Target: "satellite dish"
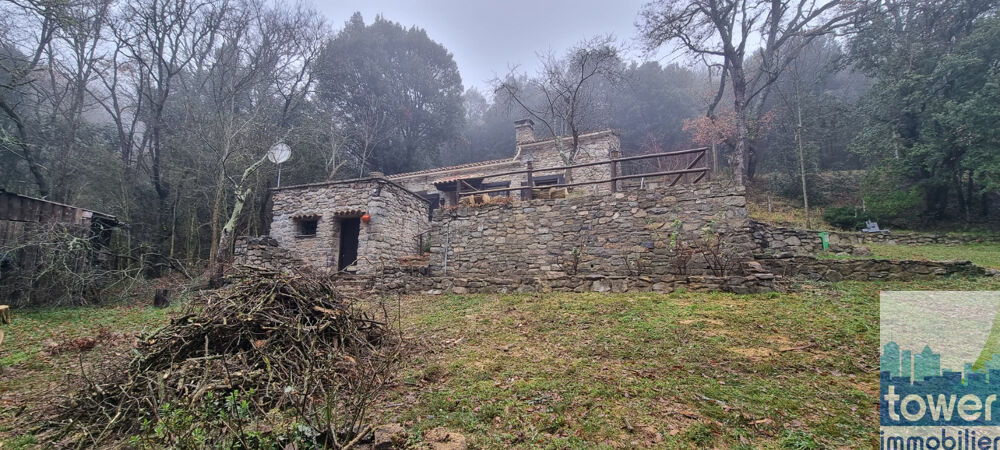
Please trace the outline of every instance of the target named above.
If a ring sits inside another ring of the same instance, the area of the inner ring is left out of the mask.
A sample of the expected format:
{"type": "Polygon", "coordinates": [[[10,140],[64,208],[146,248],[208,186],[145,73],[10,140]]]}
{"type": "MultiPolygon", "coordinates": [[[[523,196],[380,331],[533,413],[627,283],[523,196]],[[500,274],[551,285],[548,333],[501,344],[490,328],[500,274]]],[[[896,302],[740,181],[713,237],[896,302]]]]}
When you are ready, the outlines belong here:
{"type": "Polygon", "coordinates": [[[267,154],[268,159],[273,163],[280,164],[288,160],[290,156],[291,151],[289,146],[283,142],[279,142],[270,148],[267,154]]]}

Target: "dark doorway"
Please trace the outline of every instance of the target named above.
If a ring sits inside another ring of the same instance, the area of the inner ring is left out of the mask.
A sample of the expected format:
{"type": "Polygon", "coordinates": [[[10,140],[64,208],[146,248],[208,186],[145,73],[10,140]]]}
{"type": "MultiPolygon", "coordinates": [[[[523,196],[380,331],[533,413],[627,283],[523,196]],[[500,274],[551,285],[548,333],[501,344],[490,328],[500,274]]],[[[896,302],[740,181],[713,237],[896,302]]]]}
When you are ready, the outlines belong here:
{"type": "Polygon", "coordinates": [[[359,237],[360,227],[360,218],[344,218],[340,220],[340,239],[338,265],[338,270],[343,270],[355,262],[358,256],[359,237]]]}
{"type": "Polygon", "coordinates": [[[433,211],[440,207],[440,194],[430,194],[424,190],[420,192],[416,192],[417,195],[429,202],[428,219],[432,219],[433,211]]]}

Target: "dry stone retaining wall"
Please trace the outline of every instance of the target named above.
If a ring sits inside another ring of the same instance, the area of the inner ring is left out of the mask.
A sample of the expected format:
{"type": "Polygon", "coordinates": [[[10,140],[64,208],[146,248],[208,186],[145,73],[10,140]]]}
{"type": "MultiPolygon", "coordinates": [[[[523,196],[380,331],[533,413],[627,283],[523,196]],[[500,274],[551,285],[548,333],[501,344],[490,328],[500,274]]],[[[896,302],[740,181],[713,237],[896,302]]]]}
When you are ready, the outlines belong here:
{"type": "MultiPolygon", "coordinates": [[[[489,205],[436,211],[432,221],[430,267],[433,275],[474,278],[505,277],[549,278],[595,274],[603,275],[662,276],[679,273],[671,242],[694,242],[708,227],[723,237],[732,260],[745,261],[751,259],[755,246],[750,233],[743,191],[714,183],[704,183],[600,195],[592,195],[553,200],[536,200],[505,205],[489,205]]],[[[689,263],[687,275],[714,275],[704,260],[696,255],[689,263]]]]}
{"type": "Polygon", "coordinates": [[[266,236],[258,237],[238,237],[235,243],[234,259],[239,264],[256,267],[260,267],[277,270],[306,264],[302,260],[292,255],[289,251],[278,246],[278,242],[274,239],[266,236]]]}
{"type": "Polygon", "coordinates": [[[767,258],[758,260],[764,270],[783,277],[804,277],[816,280],[830,281],[853,280],[858,281],[881,280],[913,281],[952,276],[972,277],[987,275],[986,270],[967,261],[947,261],[941,262],[931,261],[858,259],[823,259],[801,255],[781,258],[767,258]]]}
{"type": "MultiPolygon", "coordinates": [[[[1000,242],[1000,236],[980,236],[897,232],[885,233],[871,233],[828,231],[829,251],[836,253],[843,252],[851,254],[865,253],[864,249],[858,249],[859,246],[874,243],[897,245],[917,245],[936,244],[955,245],[985,242],[1000,242]]],[[[821,231],[774,226],[752,220],[751,225],[754,240],[762,252],[770,253],[814,254],[822,250],[821,231]]]]}
{"type": "Polygon", "coordinates": [[[662,276],[608,276],[593,274],[584,276],[532,277],[462,277],[420,276],[398,271],[375,277],[374,289],[382,293],[464,294],[475,293],[577,292],[671,292],[679,289],[702,292],[713,291],[724,291],[742,294],[749,293],[769,292],[775,290],[775,277],[768,273],[759,273],[742,276],[723,277],[666,275],[662,276]]]}

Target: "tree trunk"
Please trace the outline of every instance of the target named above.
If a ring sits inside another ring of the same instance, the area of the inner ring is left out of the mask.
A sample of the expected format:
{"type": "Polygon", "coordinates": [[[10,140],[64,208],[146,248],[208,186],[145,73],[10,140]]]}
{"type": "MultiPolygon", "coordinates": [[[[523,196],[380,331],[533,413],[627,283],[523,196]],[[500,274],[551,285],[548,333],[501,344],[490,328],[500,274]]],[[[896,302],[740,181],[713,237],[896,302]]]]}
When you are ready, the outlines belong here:
{"type": "Polygon", "coordinates": [[[170,303],[169,296],[170,298],[170,291],[165,289],[158,289],[155,293],[153,304],[155,307],[162,308],[168,307],[170,303]]]}
{"type": "Polygon", "coordinates": [[[32,149],[27,141],[27,131],[22,118],[6,101],[0,98],[0,107],[11,119],[14,122],[17,133],[16,142],[21,151],[21,155],[26,162],[31,173],[34,179],[41,198],[47,198],[50,193],[50,186],[47,179],[44,174],[42,165],[36,160],[32,149]]]}
{"type": "Polygon", "coordinates": [[[804,148],[802,140],[803,129],[801,105],[799,98],[798,90],[796,87],[796,109],[797,115],[796,138],[798,149],[800,172],[803,200],[806,218],[806,228],[811,230],[811,221],[807,189],[807,182],[804,159],[804,148]]]}
{"type": "Polygon", "coordinates": [[[211,217],[211,239],[209,260],[211,264],[217,260],[219,251],[220,223],[223,198],[225,193],[225,189],[224,185],[225,181],[221,168],[217,179],[217,183],[211,217]]]}
{"type": "Polygon", "coordinates": [[[212,260],[213,263],[227,261],[231,258],[236,224],[244,208],[247,199],[253,187],[252,185],[247,185],[250,177],[268,158],[265,156],[244,170],[243,174],[240,181],[240,185],[236,187],[235,196],[235,202],[231,213],[227,221],[223,227],[217,246],[216,258],[212,260]]]}
{"type": "Polygon", "coordinates": [[[216,257],[212,262],[221,261],[227,261],[231,258],[234,239],[235,226],[244,207],[251,189],[251,187],[236,191],[234,206],[229,218],[221,231],[221,235],[218,242],[216,252],[216,257]]]}
{"type": "Polygon", "coordinates": [[[737,135],[733,158],[733,175],[737,185],[741,187],[746,185],[746,177],[747,157],[749,134],[749,119],[747,115],[746,86],[745,78],[742,67],[738,62],[730,61],[732,76],[731,75],[734,98],[734,111],[736,118],[736,127],[737,135]]]}

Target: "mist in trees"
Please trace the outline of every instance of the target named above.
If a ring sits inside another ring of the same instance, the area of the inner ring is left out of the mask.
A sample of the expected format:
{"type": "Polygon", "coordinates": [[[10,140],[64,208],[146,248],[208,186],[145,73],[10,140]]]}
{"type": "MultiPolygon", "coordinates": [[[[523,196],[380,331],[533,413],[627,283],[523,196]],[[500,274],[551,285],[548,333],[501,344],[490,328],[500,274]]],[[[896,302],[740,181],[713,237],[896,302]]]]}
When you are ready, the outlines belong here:
{"type": "Polygon", "coordinates": [[[761,3],[727,0],[653,1],[637,12],[641,39],[646,49],[677,50],[656,61],[633,60],[624,37],[601,36],[541,55],[529,71],[515,67],[488,87],[465,87],[452,53],[432,38],[435,31],[403,25],[385,17],[324,18],[307,4],[241,0],[70,0],[0,0],[0,188],[113,213],[129,224],[128,254],[154,269],[227,258],[234,235],[267,233],[269,188],[275,187],[275,166],[263,159],[269,147],[280,142],[292,147],[292,158],[283,165],[282,185],[325,181],[511,157],[515,152],[513,120],[533,118],[538,138],[565,134],[564,160],[573,161],[575,137],[607,128],[620,130],[623,154],[648,153],[711,145],[717,154],[714,178],[734,177],[760,189],[819,205],[849,204],[899,227],[942,221],[992,221],[1000,185],[1000,138],[995,132],[1000,43],[996,1],[929,2],[914,0],[860,2],[779,0],[761,3]],[[855,180],[835,171],[864,171],[859,195],[831,195],[818,187],[828,179],[855,180]]]}
{"type": "MultiPolygon", "coordinates": [[[[758,152],[761,170],[768,174],[767,188],[792,199],[806,199],[814,205],[824,206],[838,199],[832,197],[830,192],[818,190],[804,197],[803,193],[818,185],[820,172],[855,170],[863,168],[860,159],[848,149],[858,132],[856,124],[863,120],[856,106],[857,101],[871,84],[863,75],[853,70],[841,45],[829,35],[810,42],[801,54],[775,83],[769,106],[773,118],[758,152]]],[[[851,192],[847,189],[840,192],[851,192]]]]}
{"type": "Polygon", "coordinates": [[[331,113],[339,133],[337,138],[345,141],[344,148],[356,161],[358,175],[362,176],[371,170],[394,173],[431,167],[440,163],[442,146],[457,138],[464,122],[463,86],[456,64],[446,48],[428,38],[426,31],[415,27],[407,28],[378,16],[373,23],[366,25],[360,13],[356,13],[339,33],[326,44],[315,69],[318,80],[318,98],[331,113]]]}
{"type": "Polygon", "coordinates": [[[622,61],[619,55],[621,51],[611,37],[598,37],[581,43],[568,51],[565,57],[559,58],[552,55],[543,58],[539,73],[532,78],[519,77],[514,71],[504,80],[497,80],[495,91],[507,106],[532,119],[543,128],[548,136],[567,136],[566,140],[556,139],[556,147],[565,165],[573,164],[579,151],[579,138],[584,132],[598,129],[600,124],[610,122],[610,100],[609,95],[622,79],[622,61]]]}
{"type": "Polygon", "coordinates": [[[0,171],[5,189],[112,212],[129,224],[130,255],[153,268],[227,258],[235,234],[266,232],[268,188],[274,187],[274,166],[263,159],[269,147],[281,141],[293,147],[293,158],[286,164],[283,183],[300,183],[365,175],[376,170],[390,173],[439,165],[441,149],[458,138],[465,122],[461,80],[450,54],[418,28],[407,28],[379,17],[367,26],[357,14],[335,35],[323,17],[305,4],[276,4],[257,0],[107,1],[47,2],[42,0],[0,4],[7,33],[0,38],[0,171]]]}
{"type": "Polygon", "coordinates": [[[910,225],[926,221],[957,219],[969,221],[987,214],[1000,182],[1000,155],[996,133],[997,65],[1000,60],[1000,26],[996,18],[998,2],[971,0],[930,4],[911,0],[880,2],[862,18],[857,34],[850,41],[852,57],[858,67],[875,80],[873,87],[861,100],[860,107],[865,120],[862,132],[853,145],[853,150],[865,159],[870,170],[866,192],[866,204],[874,213],[910,225]]]}
{"type": "Polygon", "coordinates": [[[75,203],[112,212],[129,224],[134,256],[155,267],[166,261],[212,259],[224,255],[238,226],[253,229],[257,222],[242,210],[259,205],[271,173],[261,173],[266,149],[296,129],[309,127],[308,100],[314,87],[310,68],[329,32],[322,18],[306,6],[278,6],[256,0],[234,1],[123,2],[80,1],[3,3],[4,17],[17,32],[4,35],[2,105],[5,187],[59,201],[75,203]]]}

